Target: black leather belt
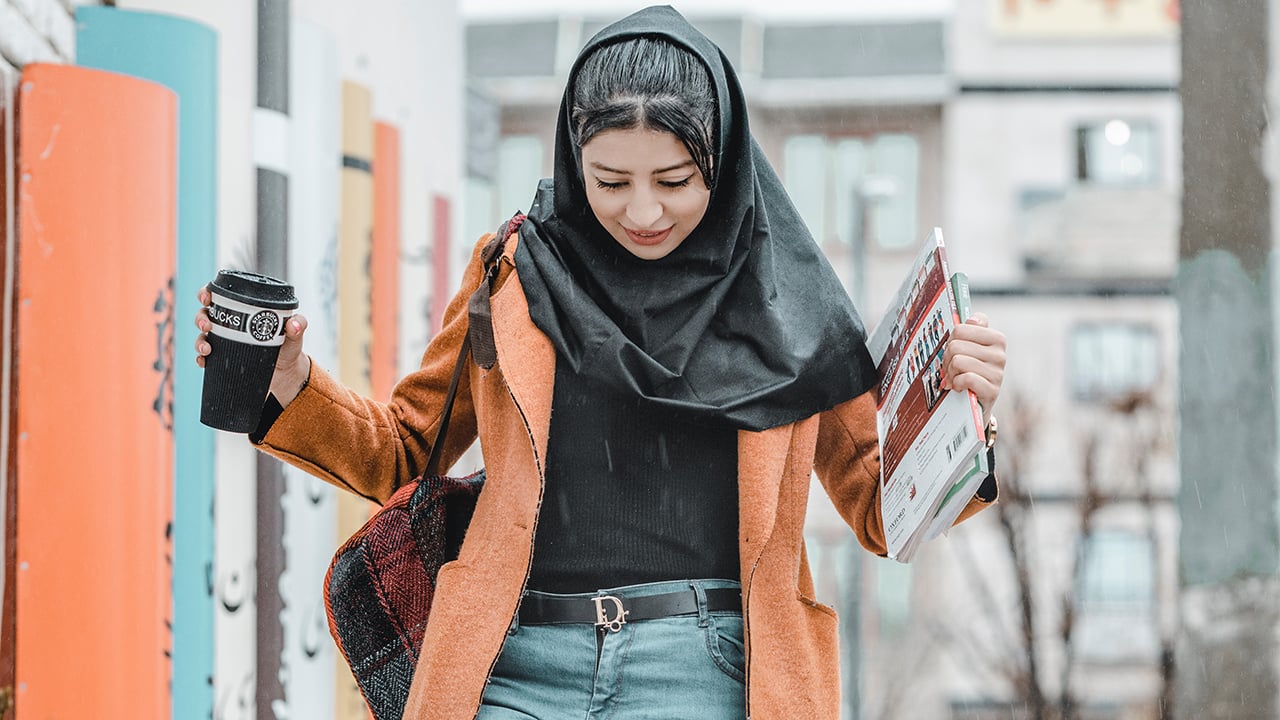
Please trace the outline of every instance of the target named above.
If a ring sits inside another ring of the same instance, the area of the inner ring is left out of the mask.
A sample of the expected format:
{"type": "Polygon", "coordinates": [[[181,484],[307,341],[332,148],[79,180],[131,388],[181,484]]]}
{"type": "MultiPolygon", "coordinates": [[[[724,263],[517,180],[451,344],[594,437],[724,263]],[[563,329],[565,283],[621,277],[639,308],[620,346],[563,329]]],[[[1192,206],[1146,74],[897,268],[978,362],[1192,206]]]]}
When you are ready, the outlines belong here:
{"type": "MultiPolygon", "coordinates": [[[[520,604],[518,618],[520,624],[586,623],[616,631],[628,622],[694,614],[698,612],[697,595],[693,589],[683,591],[635,597],[623,597],[615,595],[602,595],[591,597],[559,597],[542,594],[527,594],[520,604]]],[[[741,591],[735,588],[705,589],[708,611],[742,611],[741,591]]]]}

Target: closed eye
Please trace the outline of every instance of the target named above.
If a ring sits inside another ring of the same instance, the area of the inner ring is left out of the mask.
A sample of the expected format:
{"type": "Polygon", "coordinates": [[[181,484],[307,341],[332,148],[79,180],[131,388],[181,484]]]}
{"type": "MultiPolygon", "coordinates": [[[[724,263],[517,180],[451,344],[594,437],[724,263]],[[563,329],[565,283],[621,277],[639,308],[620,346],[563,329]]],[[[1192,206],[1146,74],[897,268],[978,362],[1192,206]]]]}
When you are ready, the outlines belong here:
{"type": "Polygon", "coordinates": [[[659,181],[659,186],[670,188],[678,188],[687,186],[690,182],[693,176],[691,175],[677,181],[659,181]]]}
{"type": "Polygon", "coordinates": [[[625,181],[613,182],[608,182],[598,179],[595,182],[598,188],[608,190],[615,190],[625,186],[626,182],[625,181]]]}

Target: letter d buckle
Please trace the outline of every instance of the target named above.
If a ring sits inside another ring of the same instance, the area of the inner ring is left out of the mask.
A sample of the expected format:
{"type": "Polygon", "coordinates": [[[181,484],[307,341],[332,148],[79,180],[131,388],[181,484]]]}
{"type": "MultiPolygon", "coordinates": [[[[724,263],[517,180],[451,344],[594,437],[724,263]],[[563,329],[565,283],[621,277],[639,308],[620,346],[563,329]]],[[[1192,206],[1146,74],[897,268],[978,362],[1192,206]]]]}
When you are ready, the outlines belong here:
{"type": "Polygon", "coordinates": [[[625,610],[621,598],[611,596],[598,596],[592,598],[596,609],[596,618],[595,626],[607,628],[611,632],[619,632],[626,621],[629,611],[625,610]],[[612,602],[615,614],[613,618],[608,618],[604,602],[612,602]]]}

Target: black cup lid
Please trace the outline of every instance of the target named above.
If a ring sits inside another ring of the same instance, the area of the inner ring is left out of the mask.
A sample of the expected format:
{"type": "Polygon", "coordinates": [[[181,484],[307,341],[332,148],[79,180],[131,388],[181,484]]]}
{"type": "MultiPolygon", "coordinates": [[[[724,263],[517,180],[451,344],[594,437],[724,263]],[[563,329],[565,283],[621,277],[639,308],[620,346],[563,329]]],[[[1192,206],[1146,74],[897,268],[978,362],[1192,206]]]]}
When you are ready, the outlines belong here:
{"type": "Polygon", "coordinates": [[[279,310],[296,309],[299,305],[292,286],[276,278],[247,271],[223,269],[209,285],[210,290],[254,306],[279,310]]]}

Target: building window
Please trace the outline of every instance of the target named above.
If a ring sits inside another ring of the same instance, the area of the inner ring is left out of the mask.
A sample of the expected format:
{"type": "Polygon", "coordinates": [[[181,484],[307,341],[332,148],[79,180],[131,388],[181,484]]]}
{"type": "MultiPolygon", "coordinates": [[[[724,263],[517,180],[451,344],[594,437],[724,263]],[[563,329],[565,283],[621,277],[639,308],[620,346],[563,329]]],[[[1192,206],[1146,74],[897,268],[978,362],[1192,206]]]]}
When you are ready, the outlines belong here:
{"type": "Polygon", "coordinates": [[[1079,325],[1072,329],[1069,342],[1071,383],[1074,396],[1080,400],[1114,399],[1132,393],[1152,390],[1160,373],[1158,339],[1155,330],[1149,325],[1134,323],[1089,323],[1079,325]]]}
{"type": "Polygon", "coordinates": [[[543,170],[543,142],[536,136],[510,136],[497,140],[491,176],[485,176],[478,173],[468,173],[463,186],[461,223],[462,245],[468,257],[474,241],[485,233],[494,231],[517,211],[527,213],[543,170]]]}
{"type": "Polygon", "coordinates": [[[919,142],[913,135],[889,134],[866,137],[834,137],[812,134],[791,136],[784,144],[783,176],[785,187],[814,238],[826,254],[846,290],[856,303],[863,303],[868,249],[873,246],[893,250],[916,247],[921,239],[917,237],[919,166],[919,142]]]}
{"type": "Polygon", "coordinates": [[[1152,539],[1147,535],[1115,530],[1099,530],[1084,538],[1080,550],[1082,554],[1077,590],[1079,624],[1076,637],[1082,658],[1101,662],[1153,657],[1157,652],[1154,604],[1155,600],[1155,559],[1152,539]]]}
{"type": "Polygon", "coordinates": [[[460,240],[456,243],[459,253],[467,253],[463,261],[468,259],[475,243],[483,234],[495,231],[500,223],[504,221],[497,218],[494,211],[494,192],[493,183],[485,179],[469,176],[464,178],[460,217],[460,240]]]}
{"type": "Polygon", "coordinates": [[[543,144],[540,138],[533,136],[508,136],[501,139],[498,151],[498,173],[494,227],[508,219],[515,211],[527,212],[536,190],[538,182],[543,176],[543,144]]]}
{"type": "Polygon", "coordinates": [[[789,138],[786,142],[784,150],[784,169],[785,187],[794,204],[811,233],[820,245],[825,243],[827,236],[828,175],[827,138],[816,135],[802,135],[789,138]]]}
{"type": "Polygon", "coordinates": [[[824,245],[834,242],[857,249],[865,240],[872,240],[880,247],[889,249],[914,248],[921,239],[917,237],[918,193],[920,156],[918,139],[909,134],[885,134],[876,136],[855,138],[834,138],[821,135],[796,135],[787,140],[784,147],[784,176],[786,188],[816,240],[824,245]]]}
{"type": "Polygon", "coordinates": [[[881,638],[900,638],[905,634],[910,617],[913,566],[886,559],[876,559],[874,563],[876,580],[876,608],[879,619],[879,629],[881,638]]]}
{"type": "Polygon", "coordinates": [[[896,134],[877,137],[870,149],[869,171],[859,190],[864,204],[870,211],[872,235],[881,246],[887,248],[915,248],[923,238],[917,238],[917,212],[919,176],[919,146],[917,140],[909,135],[896,134]]]}
{"type": "Polygon", "coordinates": [[[1077,179],[1083,183],[1113,186],[1139,186],[1152,185],[1158,182],[1160,169],[1157,133],[1153,123],[1146,121],[1133,121],[1121,119],[1110,120],[1082,125],[1077,128],[1077,179]]]}

